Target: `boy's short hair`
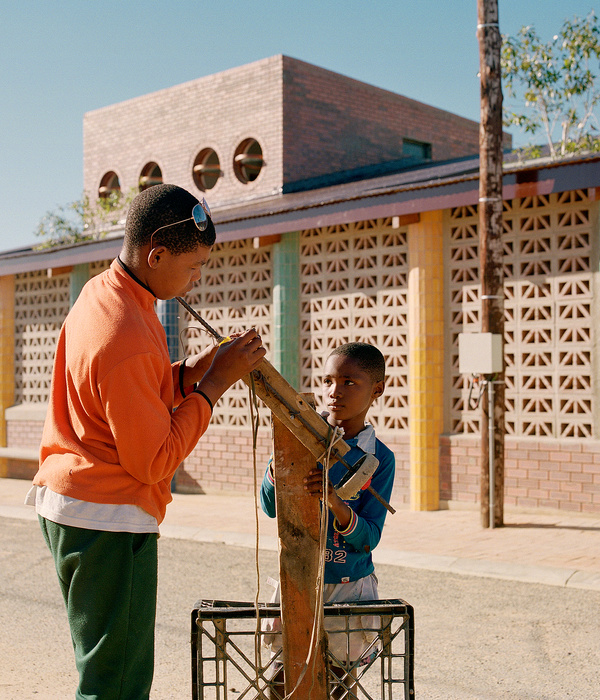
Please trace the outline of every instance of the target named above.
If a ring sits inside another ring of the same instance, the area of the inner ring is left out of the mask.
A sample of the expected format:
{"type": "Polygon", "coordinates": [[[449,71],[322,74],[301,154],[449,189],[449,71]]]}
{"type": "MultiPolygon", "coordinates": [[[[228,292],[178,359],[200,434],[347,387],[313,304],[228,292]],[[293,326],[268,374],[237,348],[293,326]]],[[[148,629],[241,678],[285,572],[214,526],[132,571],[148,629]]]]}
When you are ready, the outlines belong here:
{"type": "Polygon", "coordinates": [[[368,374],[374,382],[384,381],[386,368],[385,358],[378,348],[367,343],[357,342],[351,342],[337,347],[328,356],[341,355],[355,361],[360,368],[368,374]]]}
{"type": "Polygon", "coordinates": [[[204,231],[199,231],[192,218],[192,209],[199,202],[192,194],[180,187],[170,184],[157,184],[143,191],[133,200],[127,216],[125,230],[125,243],[132,247],[139,248],[150,243],[152,235],[156,233],[152,240],[154,246],[158,244],[164,245],[171,253],[176,255],[193,251],[200,245],[211,247],[217,238],[212,220],[208,216],[208,225],[204,231]],[[156,232],[161,226],[168,227],[156,232]],[[183,222],[172,226],[176,222],[183,222]]]}

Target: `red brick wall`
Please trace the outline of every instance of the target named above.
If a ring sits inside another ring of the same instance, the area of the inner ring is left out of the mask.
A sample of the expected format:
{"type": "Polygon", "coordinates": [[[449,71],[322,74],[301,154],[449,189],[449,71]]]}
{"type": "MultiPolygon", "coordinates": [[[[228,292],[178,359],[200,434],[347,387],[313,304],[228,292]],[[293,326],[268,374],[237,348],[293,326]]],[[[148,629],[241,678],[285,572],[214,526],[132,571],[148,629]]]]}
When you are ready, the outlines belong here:
{"type": "MultiPolygon", "coordinates": [[[[203,492],[224,491],[253,492],[253,444],[251,428],[230,429],[212,425],[207,431],[177,474],[177,489],[184,491],[198,490],[203,492]]],[[[271,451],[271,442],[270,431],[261,428],[258,435],[256,460],[257,482],[261,482],[271,451]]]]}
{"type": "Polygon", "coordinates": [[[5,476],[8,478],[17,479],[32,480],[38,470],[38,461],[33,461],[7,458],[6,472],[5,476]]]}
{"type": "Polygon", "coordinates": [[[286,182],[401,158],[403,138],[431,143],[433,160],[444,160],[479,153],[479,127],[478,123],[393,93],[288,57],[283,56],[284,178],[286,182]]]}
{"type": "MultiPolygon", "coordinates": [[[[600,441],[572,442],[548,440],[506,438],[505,444],[505,505],[509,506],[595,513],[600,512],[600,441]]],[[[248,428],[234,430],[211,426],[177,474],[177,489],[183,491],[226,491],[251,492],[253,488],[253,460],[252,437],[248,428]]],[[[440,437],[440,497],[442,501],[477,503],[479,499],[480,449],[478,437],[445,436],[440,437]]],[[[408,437],[394,441],[382,435],[382,439],[396,454],[396,477],[392,502],[397,507],[409,503],[410,474],[408,437]]],[[[38,449],[43,423],[39,421],[9,421],[7,425],[8,445],[20,448],[38,449]]],[[[257,477],[260,484],[271,450],[270,431],[260,429],[257,450],[257,477]]],[[[8,459],[8,477],[31,479],[38,466],[34,463],[8,459]]]]}
{"type": "MultiPolygon", "coordinates": [[[[29,420],[9,420],[7,423],[7,446],[25,450],[38,450],[40,443],[43,427],[43,421],[29,420]]],[[[6,470],[5,477],[23,479],[29,480],[33,478],[38,468],[38,461],[6,458],[6,470]]]]}
{"type": "MultiPolygon", "coordinates": [[[[567,511],[596,513],[600,511],[600,441],[573,442],[554,440],[505,438],[505,505],[526,508],[558,509],[567,511]]],[[[440,495],[443,500],[467,502],[477,502],[479,498],[480,452],[479,440],[474,437],[442,436],[440,442],[440,495]]]]}
{"type": "Polygon", "coordinates": [[[473,437],[453,436],[442,435],[440,439],[440,458],[439,462],[440,478],[440,499],[446,501],[456,501],[474,503],[479,500],[480,449],[478,439],[473,437]]]}
{"type": "Polygon", "coordinates": [[[23,449],[39,449],[44,423],[43,421],[27,420],[9,420],[7,423],[7,446],[23,449]]]}
{"type": "MultiPolygon", "coordinates": [[[[203,492],[226,491],[253,492],[253,455],[251,429],[243,428],[234,430],[222,428],[218,426],[210,426],[194,451],[177,472],[176,487],[179,492],[203,492]]],[[[394,451],[396,458],[396,476],[392,501],[395,506],[406,505],[409,501],[410,478],[409,473],[409,441],[408,437],[394,441],[386,439],[382,434],[381,438],[389,448],[394,451]]],[[[270,431],[261,428],[258,438],[256,459],[257,483],[261,483],[272,448],[270,431]]]]}
{"type": "Polygon", "coordinates": [[[378,432],[378,436],[394,453],[396,461],[396,467],[394,487],[391,499],[391,504],[396,508],[408,505],[410,502],[410,451],[409,436],[400,437],[396,436],[394,437],[378,432]]]}

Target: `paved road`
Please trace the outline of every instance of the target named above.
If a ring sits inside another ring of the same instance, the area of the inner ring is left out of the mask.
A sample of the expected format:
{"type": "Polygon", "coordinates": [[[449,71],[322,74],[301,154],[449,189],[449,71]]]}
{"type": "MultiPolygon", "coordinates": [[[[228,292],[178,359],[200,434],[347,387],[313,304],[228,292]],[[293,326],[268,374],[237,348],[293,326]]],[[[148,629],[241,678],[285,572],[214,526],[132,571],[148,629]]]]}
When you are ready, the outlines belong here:
{"type": "MultiPolygon", "coordinates": [[[[416,608],[416,700],[598,700],[600,696],[600,592],[491,579],[380,565],[378,569],[382,597],[403,597],[416,608]]],[[[63,607],[51,560],[35,522],[0,517],[0,699],[5,700],[64,700],[74,696],[73,655],[63,607]]],[[[190,611],[198,598],[253,600],[256,588],[256,561],[252,549],[163,538],[159,543],[160,559],[156,673],[153,700],[191,699],[190,664],[190,611]]],[[[259,559],[262,580],[276,572],[276,554],[261,551],[259,559]]],[[[263,584],[263,601],[271,590],[263,584]]]]}

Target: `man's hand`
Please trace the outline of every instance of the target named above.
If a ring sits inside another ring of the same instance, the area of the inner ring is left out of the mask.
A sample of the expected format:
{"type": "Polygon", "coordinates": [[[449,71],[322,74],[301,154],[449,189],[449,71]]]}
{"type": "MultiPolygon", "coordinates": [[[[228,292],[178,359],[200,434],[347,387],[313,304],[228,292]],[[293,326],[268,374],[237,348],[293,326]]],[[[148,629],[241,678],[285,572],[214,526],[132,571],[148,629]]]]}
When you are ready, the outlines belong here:
{"type": "Polygon", "coordinates": [[[189,386],[201,380],[210,367],[218,348],[218,345],[209,345],[198,353],[187,358],[184,370],[183,381],[184,379],[184,386],[189,386]]]}
{"type": "Polygon", "coordinates": [[[218,346],[214,353],[212,362],[200,381],[197,388],[207,395],[214,405],[226,390],[237,381],[248,374],[258,366],[265,355],[266,351],[262,344],[260,336],[253,328],[241,334],[237,335],[230,341],[218,346]]]}

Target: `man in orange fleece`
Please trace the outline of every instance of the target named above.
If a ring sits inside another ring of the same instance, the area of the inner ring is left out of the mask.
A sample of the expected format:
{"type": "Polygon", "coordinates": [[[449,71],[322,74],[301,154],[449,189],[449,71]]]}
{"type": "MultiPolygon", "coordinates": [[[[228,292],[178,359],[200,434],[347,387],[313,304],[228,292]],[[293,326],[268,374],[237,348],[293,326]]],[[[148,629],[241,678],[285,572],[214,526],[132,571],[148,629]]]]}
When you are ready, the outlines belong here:
{"type": "Polygon", "coordinates": [[[174,364],[170,363],[165,332],[155,312],[154,301],[187,294],[199,279],[216,237],[208,206],[177,186],[164,184],[151,187],[136,197],[128,214],[122,251],[108,270],[88,281],[64,322],[57,345],[49,406],[41,443],[40,466],[27,500],[37,511],[44,537],[52,552],[69,619],[79,677],[77,700],[141,700],[149,697],[154,665],[154,636],[157,584],[157,532],[171,498],[170,483],[176,468],[192,450],[209,424],[213,405],[232,384],[255,368],[266,353],[256,332],[250,329],[230,342],[174,364]]]}

